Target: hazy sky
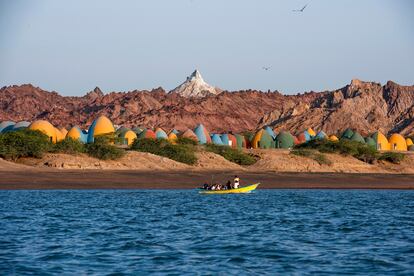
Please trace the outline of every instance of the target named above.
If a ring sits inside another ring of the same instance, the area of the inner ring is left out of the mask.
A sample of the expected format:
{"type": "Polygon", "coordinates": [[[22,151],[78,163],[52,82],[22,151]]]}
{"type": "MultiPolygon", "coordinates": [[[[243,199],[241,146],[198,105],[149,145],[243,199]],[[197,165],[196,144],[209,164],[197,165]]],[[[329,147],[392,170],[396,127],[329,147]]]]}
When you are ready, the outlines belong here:
{"type": "Polygon", "coordinates": [[[154,88],[160,86],[169,91],[184,80],[196,67],[200,70],[205,80],[211,84],[227,90],[249,89],[278,90],[288,94],[312,90],[318,91],[342,87],[354,78],[384,83],[390,79],[402,84],[414,84],[414,1],[408,0],[228,0],[201,0],[93,1],[73,0],[67,1],[45,0],[32,1],[14,0],[0,0],[0,85],[31,83],[44,89],[57,91],[65,95],[81,95],[98,85],[104,92],[154,88]],[[305,3],[310,3],[303,13],[295,13],[291,10],[301,8],[305,3]],[[269,71],[262,70],[262,66],[271,66],[269,71]]]}

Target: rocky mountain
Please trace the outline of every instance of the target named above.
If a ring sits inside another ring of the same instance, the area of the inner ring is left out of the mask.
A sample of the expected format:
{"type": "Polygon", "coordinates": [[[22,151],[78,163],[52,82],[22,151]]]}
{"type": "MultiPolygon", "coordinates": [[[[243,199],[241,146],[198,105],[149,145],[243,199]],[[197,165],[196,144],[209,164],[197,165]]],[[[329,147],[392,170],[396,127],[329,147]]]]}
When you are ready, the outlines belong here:
{"type": "Polygon", "coordinates": [[[214,87],[205,82],[198,70],[196,70],[188,77],[185,82],[184,82],[174,89],[169,92],[172,93],[176,93],[184,97],[204,97],[210,95],[216,95],[221,94],[222,90],[214,87]]]}
{"type": "Polygon", "coordinates": [[[385,133],[392,133],[396,132],[408,135],[414,134],[414,86],[401,86],[389,80],[385,86],[381,86],[379,83],[365,82],[358,80],[353,80],[350,84],[341,89],[330,92],[319,93],[317,97],[309,104],[305,102],[295,105],[285,105],[283,109],[278,108],[262,117],[258,126],[270,125],[278,129],[282,129],[293,130],[302,129],[306,126],[311,126],[318,130],[322,130],[328,133],[336,133],[349,127],[353,128],[366,135],[375,131],[379,130],[385,133]]]}
{"type": "MultiPolygon", "coordinates": [[[[376,83],[354,80],[348,85],[335,91],[315,92],[293,95],[283,95],[276,91],[267,93],[251,90],[230,92],[224,91],[218,94],[207,93],[203,96],[187,97],[177,91],[168,93],[161,88],[148,91],[113,92],[105,94],[98,88],[81,97],[64,97],[55,92],[48,92],[29,84],[25,85],[4,87],[0,89],[0,121],[7,120],[15,121],[45,119],[60,127],[68,128],[73,125],[87,127],[98,115],[106,115],[117,125],[133,126],[162,127],[168,130],[174,128],[181,129],[192,128],[198,123],[202,123],[211,131],[217,132],[254,130],[265,125],[270,125],[279,130],[284,129],[296,133],[310,127],[330,133],[335,133],[349,127],[353,128],[364,134],[379,130],[385,133],[398,132],[406,135],[414,133],[414,86],[402,86],[390,81],[384,86],[376,83]]],[[[195,71],[194,78],[198,78],[195,71]]]]}

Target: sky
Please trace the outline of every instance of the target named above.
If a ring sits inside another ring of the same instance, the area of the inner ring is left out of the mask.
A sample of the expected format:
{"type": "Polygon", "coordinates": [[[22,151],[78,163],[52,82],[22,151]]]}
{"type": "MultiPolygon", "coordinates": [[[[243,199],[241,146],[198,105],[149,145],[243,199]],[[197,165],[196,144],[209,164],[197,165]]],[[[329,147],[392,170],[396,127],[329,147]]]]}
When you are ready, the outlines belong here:
{"type": "Polygon", "coordinates": [[[384,84],[388,79],[407,86],[414,83],[414,1],[408,0],[189,0],[155,0],[91,1],[75,0],[67,1],[45,0],[30,1],[18,0],[0,0],[0,86],[29,83],[50,91],[55,91],[68,96],[80,96],[98,86],[105,92],[151,89],[161,86],[168,91],[180,84],[197,68],[208,83],[229,91],[245,89],[278,90],[285,94],[294,94],[306,91],[323,91],[343,87],[355,78],[384,84]],[[308,4],[303,13],[291,12],[308,4]],[[271,67],[267,71],[262,67],[271,67]]]}

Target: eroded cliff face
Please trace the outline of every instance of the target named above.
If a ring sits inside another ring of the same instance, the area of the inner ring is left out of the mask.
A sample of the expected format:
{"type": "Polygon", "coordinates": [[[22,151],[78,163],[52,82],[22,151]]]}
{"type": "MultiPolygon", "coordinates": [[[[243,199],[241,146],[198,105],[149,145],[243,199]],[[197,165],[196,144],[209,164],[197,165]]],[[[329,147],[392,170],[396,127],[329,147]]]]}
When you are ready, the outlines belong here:
{"type": "Polygon", "coordinates": [[[312,127],[318,130],[322,130],[328,133],[336,133],[349,127],[353,128],[366,135],[380,129],[383,133],[399,132],[406,135],[414,133],[414,86],[402,86],[389,81],[384,87],[377,83],[369,82],[363,82],[359,80],[353,80],[350,84],[341,89],[335,91],[319,93],[310,103],[303,102],[296,106],[291,107],[286,110],[280,109],[276,109],[264,116],[260,121],[259,126],[267,125],[271,125],[278,129],[290,130],[295,133],[308,127],[312,127]]]}
{"type": "Polygon", "coordinates": [[[232,92],[225,91],[217,95],[212,94],[201,97],[184,97],[177,93],[166,93],[161,87],[150,91],[111,92],[105,95],[98,87],[82,97],[64,97],[55,92],[48,92],[31,85],[11,86],[0,88],[0,121],[7,120],[15,121],[45,119],[60,127],[68,128],[74,124],[86,128],[98,115],[105,115],[118,125],[133,126],[162,127],[168,130],[173,128],[180,129],[193,128],[197,123],[202,123],[211,131],[218,132],[254,130],[259,127],[269,125],[296,133],[310,127],[330,133],[335,133],[349,127],[354,128],[364,134],[378,130],[385,132],[400,132],[405,135],[414,133],[414,86],[402,86],[389,81],[385,86],[375,83],[353,80],[350,85],[338,90],[317,93],[313,92],[291,96],[284,96],[276,91],[268,93],[251,90],[232,92]]]}

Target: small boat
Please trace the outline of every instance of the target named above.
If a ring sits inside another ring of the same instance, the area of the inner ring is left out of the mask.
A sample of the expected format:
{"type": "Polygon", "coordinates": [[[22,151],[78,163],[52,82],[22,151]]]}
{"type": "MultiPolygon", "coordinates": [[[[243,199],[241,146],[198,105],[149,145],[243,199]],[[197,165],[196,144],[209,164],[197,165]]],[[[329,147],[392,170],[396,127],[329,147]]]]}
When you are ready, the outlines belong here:
{"type": "Polygon", "coordinates": [[[251,185],[235,189],[225,190],[205,190],[203,189],[198,192],[201,194],[223,194],[242,193],[249,193],[253,191],[258,187],[260,183],[256,183],[251,185]]]}

